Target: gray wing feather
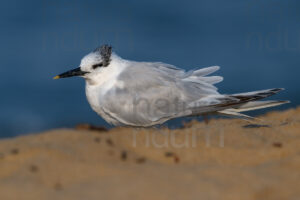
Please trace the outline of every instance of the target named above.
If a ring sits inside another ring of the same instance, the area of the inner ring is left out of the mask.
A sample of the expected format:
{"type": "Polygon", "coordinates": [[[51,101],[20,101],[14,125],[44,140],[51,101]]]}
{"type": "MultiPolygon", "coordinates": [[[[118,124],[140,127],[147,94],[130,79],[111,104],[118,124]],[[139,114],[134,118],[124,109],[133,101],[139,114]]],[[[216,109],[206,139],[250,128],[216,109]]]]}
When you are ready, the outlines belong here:
{"type": "Polygon", "coordinates": [[[193,111],[191,104],[194,102],[198,102],[202,99],[206,100],[205,106],[221,102],[214,97],[224,97],[217,92],[217,88],[213,84],[221,81],[222,77],[217,76],[209,77],[204,77],[219,69],[219,67],[212,67],[186,72],[171,65],[161,63],[131,62],[130,66],[123,72],[119,75],[118,80],[124,83],[122,88],[115,88],[109,91],[103,96],[101,101],[103,102],[106,112],[123,124],[139,126],[150,126],[154,124],[162,123],[172,118],[183,116],[192,115],[193,111]]]}
{"type": "Polygon", "coordinates": [[[204,68],[196,70],[193,71],[193,75],[196,76],[206,76],[215,72],[219,70],[221,68],[218,66],[212,66],[210,67],[204,68]]]}

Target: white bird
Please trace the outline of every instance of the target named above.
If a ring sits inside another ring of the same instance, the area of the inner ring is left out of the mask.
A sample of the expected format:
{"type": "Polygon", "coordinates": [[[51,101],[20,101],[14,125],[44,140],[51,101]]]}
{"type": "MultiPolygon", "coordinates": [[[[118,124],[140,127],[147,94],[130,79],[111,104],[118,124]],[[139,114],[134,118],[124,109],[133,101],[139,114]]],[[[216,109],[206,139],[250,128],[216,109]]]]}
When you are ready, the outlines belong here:
{"type": "Polygon", "coordinates": [[[223,78],[219,76],[207,76],[219,69],[218,65],[201,69],[192,70],[187,72],[172,65],[159,62],[138,62],[123,59],[116,54],[112,52],[112,47],[108,45],[103,45],[87,55],[81,60],[80,67],[66,72],[53,78],[56,79],[77,76],[83,77],[86,81],[86,96],[93,110],[97,113],[109,123],[118,126],[123,125],[128,126],[147,127],[163,123],[167,121],[178,117],[193,116],[212,114],[220,114],[244,118],[252,118],[248,116],[240,113],[241,112],[270,107],[288,103],[288,101],[257,101],[266,97],[273,95],[282,90],[281,88],[271,89],[230,95],[220,94],[214,84],[221,82],[223,78]]]}

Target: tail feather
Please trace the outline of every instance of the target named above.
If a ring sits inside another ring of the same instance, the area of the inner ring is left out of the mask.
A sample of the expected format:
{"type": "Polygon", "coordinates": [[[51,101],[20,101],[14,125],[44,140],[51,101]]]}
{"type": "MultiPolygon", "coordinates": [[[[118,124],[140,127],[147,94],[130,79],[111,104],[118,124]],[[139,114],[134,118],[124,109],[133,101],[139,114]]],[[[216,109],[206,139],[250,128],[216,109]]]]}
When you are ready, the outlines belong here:
{"type": "Polygon", "coordinates": [[[266,108],[271,107],[278,106],[284,104],[289,103],[289,101],[282,101],[280,100],[276,101],[269,100],[271,101],[255,101],[246,103],[242,105],[237,108],[234,108],[226,109],[235,112],[244,112],[254,110],[266,108]]]}
{"type": "Polygon", "coordinates": [[[247,119],[256,119],[254,118],[240,113],[242,112],[254,110],[282,105],[282,104],[289,103],[289,101],[278,101],[274,100],[264,101],[257,101],[259,100],[273,95],[284,89],[282,88],[275,88],[273,89],[263,90],[251,92],[243,93],[228,95],[211,95],[207,97],[203,98],[196,102],[194,102],[189,106],[192,112],[191,116],[197,115],[201,115],[206,113],[216,113],[224,115],[242,118],[247,119]]]}
{"type": "Polygon", "coordinates": [[[238,108],[230,108],[223,110],[217,112],[220,114],[225,115],[233,117],[243,118],[244,119],[249,120],[258,119],[241,113],[239,112],[242,112],[254,110],[261,109],[265,108],[272,107],[284,104],[289,103],[289,101],[255,101],[253,102],[249,102],[242,105],[238,108]]]}
{"type": "Polygon", "coordinates": [[[219,114],[231,117],[241,118],[247,120],[253,120],[258,119],[238,112],[230,111],[229,109],[225,109],[227,110],[218,111],[218,115],[219,114]]]}

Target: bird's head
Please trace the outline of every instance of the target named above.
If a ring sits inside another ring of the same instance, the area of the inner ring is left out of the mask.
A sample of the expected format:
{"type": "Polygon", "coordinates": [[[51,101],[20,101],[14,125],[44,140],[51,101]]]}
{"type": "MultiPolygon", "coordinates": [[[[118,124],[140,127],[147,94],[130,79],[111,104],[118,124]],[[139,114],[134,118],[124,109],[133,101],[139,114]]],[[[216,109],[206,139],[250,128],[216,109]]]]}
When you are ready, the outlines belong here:
{"type": "Polygon", "coordinates": [[[103,45],[98,48],[81,59],[80,67],[70,70],[59,75],[54,77],[54,79],[66,78],[76,76],[80,76],[85,78],[88,79],[97,74],[103,69],[101,68],[107,67],[109,66],[111,61],[112,47],[108,45],[103,45]]]}

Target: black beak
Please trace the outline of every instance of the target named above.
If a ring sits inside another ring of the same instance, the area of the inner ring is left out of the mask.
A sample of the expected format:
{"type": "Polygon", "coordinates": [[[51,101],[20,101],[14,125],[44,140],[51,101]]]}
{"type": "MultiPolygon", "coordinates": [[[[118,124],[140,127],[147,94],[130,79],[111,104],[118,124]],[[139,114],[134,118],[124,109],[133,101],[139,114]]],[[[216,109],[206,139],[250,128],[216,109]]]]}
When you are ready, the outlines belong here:
{"type": "Polygon", "coordinates": [[[82,76],[86,74],[87,73],[89,72],[87,72],[81,71],[80,67],[75,69],[74,69],[66,72],[54,77],[54,79],[66,78],[69,77],[78,76],[82,76]]]}

